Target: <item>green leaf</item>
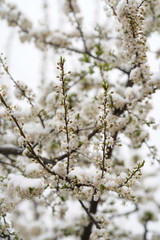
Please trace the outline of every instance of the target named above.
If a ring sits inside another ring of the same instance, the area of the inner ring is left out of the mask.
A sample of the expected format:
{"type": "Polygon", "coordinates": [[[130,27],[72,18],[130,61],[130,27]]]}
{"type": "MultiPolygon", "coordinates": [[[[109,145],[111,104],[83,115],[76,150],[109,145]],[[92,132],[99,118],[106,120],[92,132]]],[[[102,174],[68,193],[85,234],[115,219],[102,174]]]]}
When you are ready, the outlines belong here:
{"type": "Polygon", "coordinates": [[[92,75],[94,72],[93,68],[90,66],[89,69],[89,73],[92,75]]]}
{"type": "Polygon", "coordinates": [[[66,183],[65,185],[62,186],[61,189],[66,189],[67,187],[66,183]]]}
{"type": "Polygon", "coordinates": [[[82,147],[82,143],[83,144],[80,140],[78,144],[80,148],[81,145],[82,147]]]}
{"type": "Polygon", "coordinates": [[[18,237],[16,236],[15,235],[14,240],[18,240],[18,237]]]}
{"type": "Polygon", "coordinates": [[[80,113],[78,113],[75,117],[76,120],[79,120],[80,118],[80,113]]]}
{"type": "Polygon", "coordinates": [[[139,136],[140,136],[141,132],[141,130],[137,130],[136,135],[139,136]]]}
{"type": "Polygon", "coordinates": [[[103,67],[104,72],[105,71],[108,71],[112,69],[109,65],[109,63],[105,63],[103,67]]]}
{"type": "Polygon", "coordinates": [[[28,146],[25,147],[31,152],[31,148],[28,146]]]}
{"type": "Polygon", "coordinates": [[[99,45],[101,44],[97,44],[95,45],[96,49],[96,54],[98,57],[102,55],[103,54],[103,50],[101,46],[99,45]]]}
{"type": "Polygon", "coordinates": [[[62,196],[60,197],[63,202],[65,201],[65,198],[62,196]]]}
{"type": "Polygon", "coordinates": [[[35,189],[34,187],[29,187],[29,191],[31,195],[35,189]]]}
{"type": "Polygon", "coordinates": [[[133,199],[135,199],[135,196],[133,195],[130,197],[133,199]]]}
{"type": "Polygon", "coordinates": [[[79,59],[83,62],[90,63],[90,59],[88,55],[85,53],[83,53],[83,57],[79,59]]]}
{"type": "Polygon", "coordinates": [[[139,168],[142,168],[144,166],[145,162],[143,159],[143,162],[139,164],[138,165],[139,168]]]}
{"type": "Polygon", "coordinates": [[[108,83],[104,80],[102,86],[105,91],[107,91],[108,87],[109,87],[108,83]]]}
{"type": "Polygon", "coordinates": [[[61,56],[60,57],[60,64],[64,64],[66,60],[64,60],[66,59],[61,56]]]}
{"type": "Polygon", "coordinates": [[[141,219],[146,222],[146,221],[153,220],[154,220],[154,216],[152,212],[146,211],[144,214],[143,218],[141,219]]]}
{"type": "Polygon", "coordinates": [[[54,150],[52,149],[57,149],[59,144],[59,142],[56,142],[56,140],[54,138],[51,144],[51,149],[54,150]]]}
{"type": "Polygon", "coordinates": [[[102,183],[100,186],[100,190],[102,190],[102,192],[105,188],[105,187],[102,183]]]}

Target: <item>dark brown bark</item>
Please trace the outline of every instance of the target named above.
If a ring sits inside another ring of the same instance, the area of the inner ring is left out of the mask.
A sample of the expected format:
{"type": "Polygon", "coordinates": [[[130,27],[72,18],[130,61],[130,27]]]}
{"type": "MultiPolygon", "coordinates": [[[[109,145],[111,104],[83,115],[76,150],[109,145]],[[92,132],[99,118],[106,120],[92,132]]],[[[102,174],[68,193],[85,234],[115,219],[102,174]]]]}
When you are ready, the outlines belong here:
{"type": "MultiPolygon", "coordinates": [[[[82,234],[81,239],[82,240],[89,240],[91,234],[93,223],[94,222],[90,222],[86,227],[85,226],[82,234]]],[[[100,198],[98,201],[94,201],[94,194],[90,203],[90,207],[89,211],[91,214],[95,214],[97,212],[98,204],[100,200],[100,198]]],[[[114,147],[109,147],[108,150],[109,150],[108,153],[108,157],[111,158],[113,150],[114,147]]],[[[118,133],[118,130],[113,137],[114,139],[114,141],[116,141],[118,133]]],[[[99,131],[95,131],[96,134],[99,131]]]]}
{"type": "MultiPolygon", "coordinates": [[[[93,224],[91,221],[84,229],[81,237],[81,240],[89,240],[89,236],[90,237],[93,224]]],[[[99,199],[98,201],[94,201],[93,197],[90,204],[90,208],[89,210],[91,214],[95,214],[97,211],[97,206],[98,208],[99,199]]]]}

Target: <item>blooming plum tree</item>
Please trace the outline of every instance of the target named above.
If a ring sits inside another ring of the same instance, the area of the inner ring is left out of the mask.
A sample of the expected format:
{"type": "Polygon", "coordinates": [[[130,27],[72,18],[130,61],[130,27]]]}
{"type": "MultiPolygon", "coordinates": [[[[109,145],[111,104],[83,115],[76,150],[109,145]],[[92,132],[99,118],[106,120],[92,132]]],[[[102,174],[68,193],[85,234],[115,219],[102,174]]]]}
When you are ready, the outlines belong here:
{"type": "MultiPolygon", "coordinates": [[[[46,52],[54,52],[59,58],[52,81],[47,81],[47,77],[39,83],[39,94],[34,94],[35,89],[30,89],[26,83],[16,80],[8,65],[6,57],[1,53],[0,58],[1,74],[0,101],[0,204],[0,239],[47,240],[109,240],[124,239],[139,240],[160,239],[160,233],[157,226],[160,221],[160,190],[159,181],[160,172],[158,152],[150,139],[154,130],[158,131],[158,120],[151,116],[151,111],[153,103],[152,96],[159,92],[160,84],[159,72],[154,70],[146,55],[151,51],[148,42],[154,33],[160,31],[160,2],[156,0],[107,0],[95,2],[104,14],[103,20],[86,30],[83,13],[87,1],[69,0],[61,0],[61,13],[66,21],[66,28],[53,29],[49,24],[41,24],[37,27],[19,10],[17,6],[4,0],[0,0],[0,18],[16,31],[21,43],[34,43],[35,47],[46,57],[46,52]],[[68,60],[73,62],[69,68],[67,64],[68,60]]],[[[49,1],[44,1],[44,9],[49,9],[49,1]]],[[[52,61],[48,57],[47,64],[52,65],[52,61]]],[[[153,53],[159,59],[159,51],[153,53]]]]}

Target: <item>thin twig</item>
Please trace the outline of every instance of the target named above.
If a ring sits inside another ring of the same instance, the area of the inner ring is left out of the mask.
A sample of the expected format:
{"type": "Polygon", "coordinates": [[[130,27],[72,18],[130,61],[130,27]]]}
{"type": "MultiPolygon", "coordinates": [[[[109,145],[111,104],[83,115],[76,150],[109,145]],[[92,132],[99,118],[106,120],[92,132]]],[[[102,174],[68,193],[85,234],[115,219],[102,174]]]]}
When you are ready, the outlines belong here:
{"type": "MultiPolygon", "coordinates": [[[[11,80],[19,90],[20,90],[22,94],[28,101],[31,106],[34,107],[33,102],[32,104],[31,98],[27,96],[25,90],[23,90],[20,86],[14,79],[10,72],[9,73],[8,67],[6,67],[1,57],[0,56],[0,61],[5,71],[11,80]]],[[[44,122],[39,112],[38,115],[37,115],[40,120],[41,123],[43,128],[45,128],[44,122]]]]}
{"type": "MultiPolygon", "coordinates": [[[[25,141],[28,146],[31,153],[32,154],[33,154],[35,158],[43,167],[48,172],[53,175],[56,175],[54,171],[50,170],[39,157],[35,152],[33,147],[31,143],[27,140],[26,135],[23,131],[18,121],[12,113],[10,113],[11,119],[12,117],[12,119],[16,125],[19,131],[21,136],[25,139],[25,141]]],[[[10,108],[5,101],[2,95],[0,93],[0,99],[3,104],[9,111],[10,112],[11,110],[10,108]]]]}
{"type": "Polygon", "coordinates": [[[160,165],[160,159],[158,157],[154,156],[154,153],[151,146],[146,142],[148,141],[144,141],[144,142],[148,149],[154,160],[155,159],[160,165]]]}
{"type": "Polygon", "coordinates": [[[145,1],[146,0],[144,0],[139,4],[138,8],[140,8],[143,4],[145,1]]]}
{"type": "Polygon", "coordinates": [[[77,29],[79,30],[84,46],[85,52],[88,52],[85,39],[84,34],[82,30],[82,28],[78,19],[74,10],[73,3],[72,5],[72,0],[69,0],[69,5],[75,19],[75,21],[77,24],[77,29]]]}
{"type": "Polygon", "coordinates": [[[66,83],[64,70],[65,58],[64,60],[61,56],[60,61],[58,64],[59,67],[58,68],[60,67],[61,74],[60,76],[60,80],[62,83],[62,88],[63,100],[64,114],[65,128],[67,143],[67,174],[69,173],[70,161],[70,149],[69,142],[70,144],[69,132],[69,128],[68,123],[69,125],[68,112],[68,105],[66,99],[67,101],[67,96],[66,92],[67,88],[66,83]]]}
{"type": "MultiPolygon", "coordinates": [[[[100,61],[104,63],[106,63],[108,62],[104,59],[100,57],[94,55],[90,52],[85,50],[81,50],[73,47],[68,47],[63,44],[63,45],[56,43],[55,43],[51,41],[46,41],[46,39],[41,40],[42,42],[47,45],[51,46],[55,48],[64,49],[68,51],[74,52],[80,54],[86,54],[92,58],[96,60],[100,61]]],[[[27,34],[29,34],[29,31],[23,28],[19,23],[18,23],[19,22],[14,20],[13,23],[20,28],[21,31],[27,34]]],[[[127,73],[129,72],[124,69],[118,66],[114,66],[115,69],[117,69],[126,74],[129,74],[127,73]]],[[[35,42],[38,41],[38,37],[36,36],[32,36],[33,39],[34,37],[35,42]]]]}

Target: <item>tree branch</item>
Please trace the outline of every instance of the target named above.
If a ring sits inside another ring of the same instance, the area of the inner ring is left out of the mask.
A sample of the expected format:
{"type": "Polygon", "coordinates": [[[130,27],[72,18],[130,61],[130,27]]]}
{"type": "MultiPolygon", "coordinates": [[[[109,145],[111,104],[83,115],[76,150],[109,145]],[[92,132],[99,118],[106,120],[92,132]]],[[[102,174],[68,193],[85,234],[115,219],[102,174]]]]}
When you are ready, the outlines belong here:
{"type": "Polygon", "coordinates": [[[83,42],[85,51],[88,52],[85,39],[84,36],[81,25],[80,26],[80,22],[77,17],[72,3],[72,0],[69,0],[69,5],[74,17],[75,21],[77,24],[77,28],[79,31],[83,42]]]}
{"type": "MultiPolygon", "coordinates": [[[[72,47],[65,46],[63,43],[63,45],[56,43],[55,43],[51,41],[46,41],[45,39],[41,40],[43,39],[40,40],[46,45],[48,45],[58,49],[58,48],[60,49],[64,49],[68,51],[77,53],[82,55],[85,54],[86,54],[92,58],[96,60],[100,61],[104,63],[108,63],[107,62],[105,59],[94,55],[86,49],[86,48],[85,46],[85,50],[82,50],[72,47]]],[[[13,22],[16,26],[20,28],[20,30],[26,34],[29,34],[29,31],[25,29],[20,25],[18,21],[13,21],[13,22]]],[[[124,73],[128,75],[130,71],[126,71],[128,70],[122,68],[118,66],[114,66],[114,68],[119,70],[124,73]]],[[[30,36],[36,41],[38,41],[38,37],[36,36],[30,36]]],[[[83,38],[84,40],[84,35],[83,38]]]]}
{"type": "Polygon", "coordinates": [[[95,226],[99,229],[101,229],[100,225],[98,223],[93,217],[88,209],[80,199],[79,201],[80,203],[83,208],[89,217],[93,224],[95,224],[95,226]]]}
{"type": "MultiPolygon", "coordinates": [[[[6,156],[11,155],[22,155],[25,149],[23,148],[19,148],[15,146],[1,146],[0,149],[0,154],[2,154],[6,156]]],[[[43,160],[44,164],[50,164],[55,165],[56,163],[56,161],[50,159],[44,158],[46,157],[39,156],[40,159],[43,160]]],[[[36,159],[34,155],[32,153],[28,152],[25,155],[30,158],[32,158],[36,159]]]]}
{"type": "MultiPolygon", "coordinates": [[[[83,232],[81,236],[81,240],[89,240],[90,237],[93,224],[93,222],[90,222],[86,227],[85,225],[83,232]]],[[[90,209],[87,211],[91,214],[95,214],[97,211],[97,206],[98,208],[99,199],[98,201],[94,201],[94,194],[90,203],[90,209]]],[[[99,227],[98,229],[100,229],[99,227]]]]}

